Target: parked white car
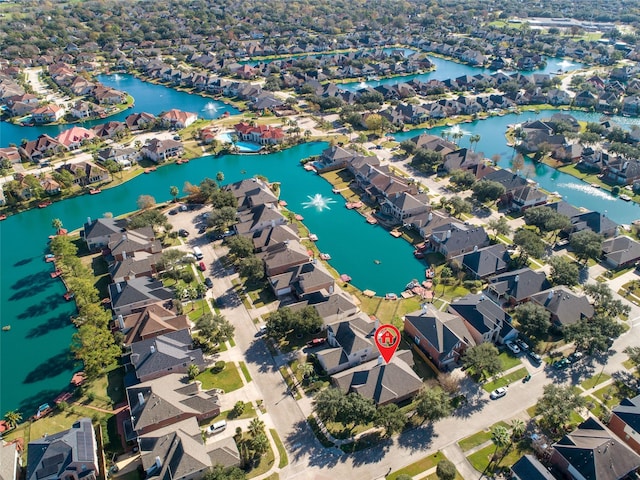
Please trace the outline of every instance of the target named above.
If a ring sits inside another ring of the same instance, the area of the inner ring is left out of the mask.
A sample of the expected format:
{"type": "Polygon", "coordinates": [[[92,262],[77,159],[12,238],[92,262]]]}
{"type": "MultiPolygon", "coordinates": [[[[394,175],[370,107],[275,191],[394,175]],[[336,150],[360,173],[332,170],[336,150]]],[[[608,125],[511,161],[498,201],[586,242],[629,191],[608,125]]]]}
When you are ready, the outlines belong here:
{"type": "Polygon", "coordinates": [[[505,342],[506,347],[515,355],[519,354],[520,353],[520,349],[517,345],[510,341],[506,341],[508,342],[505,342]]]}
{"type": "Polygon", "coordinates": [[[490,397],[492,399],[498,399],[506,395],[507,391],[506,387],[501,387],[491,392],[490,397]]]}

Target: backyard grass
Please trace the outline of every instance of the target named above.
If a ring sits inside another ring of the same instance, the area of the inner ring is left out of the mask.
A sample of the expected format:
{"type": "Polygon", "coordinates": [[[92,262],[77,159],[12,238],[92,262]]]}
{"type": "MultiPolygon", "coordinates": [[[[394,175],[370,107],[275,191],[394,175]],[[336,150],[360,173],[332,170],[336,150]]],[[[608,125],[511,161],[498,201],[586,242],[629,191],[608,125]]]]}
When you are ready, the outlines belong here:
{"type": "Polygon", "coordinates": [[[485,391],[490,392],[500,387],[506,386],[512,383],[525,377],[528,373],[527,368],[523,367],[515,371],[505,375],[491,382],[486,383],[482,387],[485,391]]]}
{"type": "Polygon", "coordinates": [[[508,425],[505,421],[500,421],[490,427],[486,430],[481,431],[474,434],[465,438],[458,442],[458,444],[463,451],[464,452],[468,451],[486,442],[491,440],[491,431],[494,427],[499,426],[507,427],[508,429],[508,425]]]}
{"type": "Polygon", "coordinates": [[[227,393],[242,388],[243,383],[236,366],[232,362],[227,362],[224,369],[218,373],[214,373],[214,368],[208,368],[197,376],[196,379],[202,382],[202,390],[209,390],[215,388],[222,389],[227,393]]]}
{"type": "Polygon", "coordinates": [[[329,433],[336,439],[347,439],[355,436],[372,428],[373,424],[372,423],[362,424],[356,424],[352,429],[344,426],[340,423],[336,422],[326,422],[325,425],[329,433]]]}
{"type": "Polygon", "coordinates": [[[206,299],[197,299],[184,305],[184,311],[188,316],[191,321],[196,322],[206,313],[211,313],[207,303],[206,299]]]}
{"type": "Polygon", "coordinates": [[[288,465],[288,459],[286,451],[284,447],[276,430],[271,428],[269,431],[273,439],[279,454],[280,460],[277,468],[283,468],[288,465]]]}
{"type": "Polygon", "coordinates": [[[583,381],[580,385],[584,390],[588,390],[592,388],[601,383],[605,382],[611,378],[608,374],[602,372],[594,376],[583,381]]]}
{"type": "Polygon", "coordinates": [[[241,369],[243,373],[247,383],[251,382],[252,380],[251,376],[245,363],[246,362],[240,361],[239,364],[241,369]]]}
{"type": "Polygon", "coordinates": [[[85,384],[84,390],[85,394],[79,399],[80,403],[88,402],[97,407],[107,409],[111,409],[125,400],[124,394],[125,392],[123,380],[124,376],[124,367],[115,365],[102,375],[96,379],[85,384]],[[93,396],[93,400],[89,401],[90,396],[93,396]]]}
{"type": "Polygon", "coordinates": [[[447,458],[439,451],[431,455],[425,457],[399,470],[392,472],[386,476],[386,479],[391,480],[396,480],[401,475],[407,475],[411,477],[416,476],[425,471],[437,466],[438,463],[447,458]]]}

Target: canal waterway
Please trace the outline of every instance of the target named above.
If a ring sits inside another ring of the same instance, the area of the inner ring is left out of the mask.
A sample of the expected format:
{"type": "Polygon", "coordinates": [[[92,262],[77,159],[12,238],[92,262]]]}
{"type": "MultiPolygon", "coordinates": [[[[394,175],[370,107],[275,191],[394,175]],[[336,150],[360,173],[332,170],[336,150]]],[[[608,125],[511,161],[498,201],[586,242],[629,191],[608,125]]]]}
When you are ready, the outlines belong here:
{"type": "MultiPolygon", "coordinates": [[[[345,209],[342,197],[333,194],[330,186],[318,176],[307,172],[299,166],[300,159],[320,153],[327,143],[311,143],[271,155],[206,157],[181,165],[166,166],[149,175],[142,175],[121,186],[103,191],[102,195],[78,197],[55,203],[46,209],[36,209],[12,216],[0,224],[0,237],[2,281],[0,285],[0,313],[2,325],[11,325],[11,331],[0,332],[0,414],[17,407],[28,417],[39,404],[52,400],[68,383],[75,365],[68,349],[74,329],[69,319],[74,312],[73,304],[63,301],[64,288],[61,282],[50,278],[52,266],[44,262],[43,257],[47,251],[47,238],[53,231],[51,224],[52,218],[60,218],[69,231],[81,227],[88,217],[97,218],[107,211],[118,215],[135,209],[138,195],[151,194],[159,201],[169,200],[170,185],[182,186],[184,182],[198,183],[206,176],[214,178],[218,171],[224,172],[226,181],[230,182],[260,174],[282,184],[282,197],[293,211],[304,216],[306,225],[319,237],[318,248],[332,256],[331,264],[341,273],[349,274],[358,288],[375,290],[379,295],[400,292],[412,278],[422,279],[424,265],[411,255],[412,249],[406,242],[392,237],[382,227],[367,225],[358,213],[345,209]],[[305,205],[316,193],[335,202],[320,211],[305,205]]],[[[545,189],[560,192],[570,202],[591,210],[604,211],[616,222],[628,223],[640,217],[638,206],[615,199],[604,192],[591,189],[577,179],[539,164],[530,174],[545,189]]],[[[131,76],[102,78],[104,82],[134,94],[137,111],[156,113],[173,108],[201,112],[211,100],[143,82],[131,76]]],[[[504,133],[508,125],[537,117],[533,112],[526,112],[460,125],[465,132],[482,135],[477,149],[489,157],[495,154],[501,155],[500,165],[507,166],[512,152],[505,144],[504,133]]],[[[32,138],[52,127],[11,128],[10,136],[2,130],[2,144],[17,143],[34,131],[32,138]]],[[[577,119],[598,121],[599,115],[574,112],[577,119]]],[[[636,120],[614,117],[615,122],[625,125],[636,120]]],[[[396,134],[400,141],[421,131],[396,134]]],[[[216,116],[229,108],[220,104],[216,116]]],[[[438,135],[442,129],[433,129],[429,132],[438,135]]],[[[468,136],[459,141],[464,146],[468,136]]]]}

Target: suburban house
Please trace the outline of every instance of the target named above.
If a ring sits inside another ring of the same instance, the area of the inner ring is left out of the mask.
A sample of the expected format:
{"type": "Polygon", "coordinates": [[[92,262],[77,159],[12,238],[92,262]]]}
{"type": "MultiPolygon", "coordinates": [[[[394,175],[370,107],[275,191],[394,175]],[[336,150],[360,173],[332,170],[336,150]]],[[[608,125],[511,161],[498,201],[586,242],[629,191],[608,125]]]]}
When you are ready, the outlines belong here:
{"type": "Polygon", "coordinates": [[[606,263],[613,268],[622,268],[636,264],[640,258],[640,243],[626,236],[619,236],[614,238],[610,238],[604,241],[602,245],[603,258],[606,263]]]}
{"type": "Polygon", "coordinates": [[[536,272],[527,267],[524,268],[499,274],[489,279],[489,284],[487,288],[487,293],[493,297],[497,301],[503,301],[515,305],[528,300],[534,295],[542,291],[547,289],[551,286],[544,272],[536,272]]]}
{"type": "Polygon", "coordinates": [[[391,217],[395,221],[404,223],[405,219],[431,211],[427,194],[412,194],[408,192],[399,192],[394,195],[386,197],[383,201],[380,208],[380,214],[391,217]]]}
{"type": "Polygon", "coordinates": [[[88,161],[83,161],[75,163],[68,163],[58,168],[59,171],[66,170],[70,172],[74,177],[74,183],[80,186],[86,186],[95,183],[104,182],[109,179],[109,172],[104,168],[95,164],[95,163],[88,161]]]}
{"type": "Polygon", "coordinates": [[[244,211],[260,205],[269,204],[275,204],[278,200],[275,194],[267,183],[261,179],[254,177],[249,179],[245,179],[222,187],[223,190],[231,192],[237,200],[238,207],[238,211],[244,211]]]}
{"type": "Polygon", "coordinates": [[[372,320],[363,312],[341,321],[327,325],[327,342],[329,347],[317,352],[316,357],[324,370],[330,375],[377,358],[379,354],[374,342],[373,336],[377,326],[377,322],[372,320]]]}
{"type": "Polygon", "coordinates": [[[516,332],[511,325],[511,317],[497,304],[483,294],[469,294],[464,297],[450,304],[448,310],[449,313],[457,315],[464,320],[467,329],[473,338],[476,345],[486,342],[491,342],[493,343],[502,342],[507,338],[515,336],[516,332]]]}
{"type": "Polygon", "coordinates": [[[144,145],[141,150],[141,154],[145,157],[157,163],[161,163],[170,158],[178,156],[182,154],[184,150],[182,142],[171,139],[162,140],[157,138],[153,138],[144,145]]]}
{"type": "Polygon", "coordinates": [[[323,320],[324,326],[343,320],[359,312],[359,307],[354,301],[351,295],[342,291],[335,291],[332,295],[326,296],[319,293],[310,296],[303,301],[299,303],[300,307],[308,305],[312,306],[323,320]]]}
{"type": "Polygon", "coordinates": [[[256,255],[264,261],[266,275],[270,277],[275,275],[279,275],[284,273],[288,270],[300,265],[311,262],[313,254],[308,251],[299,241],[290,241],[275,245],[256,255]]]}
{"type": "Polygon", "coordinates": [[[441,371],[455,368],[459,359],[467,348],[476,345],[475,341],[462,318],[455,314],[440,311],[425,305],[423,309],[406,315],[404,319],[404,331],[441,371]]]}
{"type": "Polygon", "coordinates": [[[126,231],[127,223],[126,219],[105,218],[100,218],[92,221],[91,218],[88,218],[80,235],[86,243],[88,248],[92,253],[107,246],[113,234],[119,233],[121,234],[126,231]]]}
{"type": "Polygon", "coordinates": [[[115,261],[121,261],[125,259],[138,256],[143,257],[152,254],[162,253],[162,245],[160,240],[155,239],[154,231],[152,227],[143,227],[138,229],[110,234],[107,242],[108,252],[115,261]]]}
{"type": "Polygon", "coordinates": [[[539,189],[534,185],[527,184],[505,193],[501,199],[501,204],[506,207],[514,208],[520,211],[524,211],[528,208],[546,204],[548,200],[548,195],[539,189]]]}
{"type": "Polygon", "coordinates": [[[140,460],[146,479],[170,480],[201,480],[212,465],[212,460],[209,455],[207,446],[203,441],[202,434],[195,417],[190,417],[176,423],[145,434],[138,436],[138,445],[140,453],[140,460]]]}
{"type": "Polygon", "coordinates": [[[176,109],[172,109],[160,115],[159,118],[163,123],[171,128],[178,129],[186,128],[192,124],[198,119],[198,115],[196,113],[186,112],[176,109]]]}
{"type": "Polygon", "coordinates": [[[134,368],[137,379],[142,382],[161,377],[169,373],[178,373],[187,374],[189,365],[195,365],[201,368],[205,365],[202,349],[192,349],[193,342],[189,328],[173,331],[154,337],[144,339],[131,344],[130,364],[134,368]]]}
{"type": "Polygon", "coordinates": [[[83,143],[96,137],[95,133],[91,130],[82,127],[74,126],[64,131],[57,136],[57,140],[66,147],[71,150],[79,148],[83,143]]]}
{"type": "Polygon", "coordinates": [[[267,125],[251,125],[245,122],[241,122],[233,126],[236,133],[241,140],[248,141],[262,145],[273,144],[278,144],[284,142],[285,135],[282,129],[280,128],[267,125]]]}
{"type": "Polygon", "coordinates": [[[114,161],[124,168],[132,166],[132,164],[136,163],[139,157],[139,154],[135,148],[127,147],[118,147],[112,146],[100,150],[97,155],[97,160],[100,164],[110,160],[114,161]]]}
{"type": "Polygon", "coordinates": [[[238,222],[234,227],[238,234],[243,234],[254,233],[266,228],[272,228],[278,225],[283,225],[287,223],[287,220],[272,202],[266,204],[260,204],[247,210],[238,213],[238,222]]]}
{"type": "Polygon", "coordinates": [[[391,403],[398,403],[410,398],[417,394],[423,386],[423,380],[411,369],[414,363],[411,351],[405,350],[396,353],[387,365],[379,358],[332,375],[332,383],[346,393],[355,392],[366,398],[371,398],[378,407],[391,403]]]}
{"type": "Polygon", "coordinates": [[[277,225],[272,228],[266,228],[253,233],[252,238],[255,252],[261,252],[271,246],[288,241],[299,241],[298,227],[294,224],[285,224],[283,225],[277,225]]]}
{"type": "Polygon", "coordinates": [[[126,257],[118,261],[114,261],[110,263],[108,269],[112,282],[125,282],[135,278],[144,277],[152,277],[157,274],[157,270],[156,266],[159,262],[161,258],[161,253],[149,254],[145,252],[141,252],[134,257],[126,257]]]}
{"type": "Polygon", "coordinates": [[[640,455],[640,395],[630,399],[628,398],[623,399],[618,406],[613,408],[611,418],[608,424],[608,428],[613,432],[629,446],[633,450],[640,455]]]}
{"type": "Polygon", "coordinates": [[[333,294],[335,287],[335,281],[332,275],[320,263],[315,262],[311,263],[305,263],[296,266],[278,275],[269,276],[270,283],[275,293],[279,297],[293,293],[299,300],[303,300],[308,296],[320,292],[327,296],[333,294]]]}
{"type": "Polygon", "coordinates": [[[531,301],[543,306],[551,315],[551,321],[556,327],[560,328],[566,325],[574,324],[584,318],[590,319],[594,313],[594,309],[586,296],[573,293],[568,287],[560,285],[550,289],[542,291],[531,296],[531,301]]]}
{"type": "Polygon", "coordinates": [[[34,123],[52,123],[57,121],[64,117],[65,113],[64,109],[57,105],[52,104],[40,107],[33,110],[31,113],[34,123]]]}
{"type": "Polygon", "coordinates": [[[23,472],[21,456],[22,450],[22,442],[17,439],[10,442],[6,442],[0,439],[0,477],[4,480],[21,480],[23,478],[23,472]]]}
{"type": "Polygon", "coordinates": [[[132,278],[126,282],[117,282],[109,285],[109,292],[111,307],[115,315],[128,315],[153,303],[169,301],[173,299],[173,291],[164,287],[161,281],[152,279],[147,277],[132,278]]]}
{"type": "Polygon", "coordinates": [[[99,477],[98,450],[94,429],[90,418],[81,418],[68,430],[44,436],[39,439],[29,442],[26,480],[95,480],[99,477]]]}
{"type": "Polygon", "coordinates": [[[632,159],[630,160],[622,157],[616,157],[608,162],[605,171],[605,178],[606,178],[620,185],[629,185],[640,179],[640,161],[632,159]]]}
{"type": "Polygon", "coordinates": [[[355,159],[363,156],[362,154],[347,148],[340,146],[331,146],[324,150],[323,150],[318,159],[314,162],[314,166],[319,172],[323,172],[345,168],[355,159]]]}
{"type": "Polygon", "coordinates": [[[0,149],[0,160],[7,160],[13,164],[19,164],[21,161],[20,153],[17,147],[5,147],[0,149]]]}
{"type": "Polygon", "coordinates": [[[66,147],[57,140],[46,134],[41,134],[37,139],[26,142],[19,147],[19,153],[24,159],[33,162],[37,162],[41,161],[43,157],[55,154],[57,152],[66,150],[66,147]]]}
{"type": "Polygon", "coordinates": [[[171,373],[156,379],[144,382],[127,388],[127,396],[131,418],[125,423],[125,431],[127,435],[127,440],[133,440],[138,436],[147,434],[178,423],[189,418],[195,418],[198,423],[216,417],[220,412],[220,407],[217,390],[202,391],[200,382],[186,383],[184,374],[171,373]]]}
{"type": "Polygon", "coordinates": [[[528,454],[521,457],[515,464],[511,466],[511,480],[557,480],[542,463],[533,455],[528,454]]]}
{"type": "Polygon", "coordinates": [[[129,115],[125,118],[125,123],[127,127],[130,131],[141,130],[146,128],[153,123],[156,119],[155,115],[149,113],[143,112],[138,113],[134,113],[129,115]]]}
{"type": "Polygon", "coordinates": [[[468,271],[471,276],[476,279],[484,279],[491,276],[505,272],[507,269],[510,258],[506,248],[503,244],[496,244],[451,258],[450,262],[454,263],[468,271]]]}
{"type": "Polygon", "coordinates": [[[632,474],[640,467],[640,456],[611,434],[608,429],[592,416],[580,425],[572,432],[567,434],[560,440],[553,445],[553,452],[550,460],[553,466],[569,478],[577,478],[587,480],[616,480],[633,477],[626,477],[632,474]]]}
{"type": "Polygon", "coordinates": [[[124,122],[116,121],[108,121],[106,123],[94,126],[92,129],[95,133],[97,137],[104,139],[108,139],[125,134],[126,130],[126,125],[124,122]]]}
{"type": "Polygon", "coordinates": [[[464,253],[473,252],[490,244],[490,239],[483,227],[469,225],[465,225],[456,222],[452,222],[441,226],[433,230],[429,238],[429,243],[434,250],[444,255],[447,261],[464,253]]]}
{"type": "Polygon", "coordinates": [[[124,335],[123,345],[128,346],[133,343],[180,330],[189,329],[193,328],[193,322],[190,321],[187,315],[178,315],[158,304],[151,304],[140,311],[126,316],[118,315],[115,322],[117,327],[124,335]]]}

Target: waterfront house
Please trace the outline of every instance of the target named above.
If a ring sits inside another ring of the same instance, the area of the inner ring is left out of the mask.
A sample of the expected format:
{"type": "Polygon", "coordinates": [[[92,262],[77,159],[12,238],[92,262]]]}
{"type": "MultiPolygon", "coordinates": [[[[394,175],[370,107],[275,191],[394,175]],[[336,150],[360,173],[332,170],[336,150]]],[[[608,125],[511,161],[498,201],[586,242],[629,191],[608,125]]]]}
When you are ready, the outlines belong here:
{"type": "Polygon", "coordinates": [[[152,304],[137,312],[126,316],[118,315],[115,322],[115,326],[124,334],[123,346],[129,346],[133,343],[180,330],[193,328],[193,323],[189,319],[187,315],[177,315],[173,312],[163,307],[160,303],[152,304]]]}
{"type": "Polygon", "coordinates": [[[323,172],[345,168],[355,159],[363,156],[363,155],[350,149],[339,146],[332,146],[322,151],[318,160],[313,164],[319,172],[323,172]]]}
{"type": "Polygon", "coordinates": [[[300,241],[297,224],[285,224],[283,225],[277,225],[271,228],[266,228],[253,233],[251,237],[256,252],[261,252],[271,246],[288,241],[300,241]]]}
{"type": "Polygon", "coordinates": [[[139,153],[135,148],[115,146],[110,146],[98,151],[97,156],[97,162],[102,163],[111,160],[119,164],[121,167],[126,168],[131,166],[136,163],[139,157],[139,153]]]}
{"type": "Polygon", "coordinates": [[[202,350],[198,348],[193,348],[193,342],[189,328],[185,328],[135,342],[130,345],[131,353],[129,357],[129,366],[135,370],[135,377],[141,382],[152,380],[170,374],[187,374],[190,365],[195,365],[202,369],[205,364],[202,350]]]}
{"type": "MultiPolygon", "coordinates": [[[[146,434],[138,436],[138,444],[140,455],[140,462],[146,479],[153,480],[200,480],[211,469],[212,459],[209,455],[209,446],[204,443],[202,433],[195,417],[190,417],[146,434]]],[[[231,438],[231,442],[235,447],[235,441],[231,438]]]]}
{"type": "Polygon", "coordinates": [[[597,212],[582,212],[570,217],[572,224],[572,229],[571,234],[585,229],[589,229],[602,236],[606,239],[617,235],[619,226],[604,214],[597,212]]]}
{"type": "Polygon", "coordinates": [[[34,109],[31,114],[32,118],[35,123],[50,123],[55,122],[61,119],[65,114],[65,110],[61,107],[57,105],[51,104],[34,109]]]}
{"type": "Polygon", "coordinates": [[[156,163],[161,163],[167,160],[167,159],[179,156],[184,152],[182,142],[171,139],[166,139],[162,140],[158,138],[154,138],[147,141],[147,143],[142,147],[141,152],[142,155],[156,163]]]}
{"type": "Polygon", "coordinates": [[[277,198],[267,182],[261,179],[253,177],[226,185],[221,187],[222,190],[231,192],[237,201],[238,211],[241,212],[265,204],[276,204],[277,198]]]}
{"type": "Polygon", "coordinates": [[[279,297],[293,293],[298,300],[304,300],[316,293],[319,292],[326,296],[333,294],[335,287],[335,281],[333,277],[324,267],[321,263],[314,262],[297,265],[280,274],[270,276],[269,281],[275,294],[279,297]]]}
{"type": "Polygon", "coordinates": [[[276,206],[270,202],[266,204],[260,204],[247,210],[238,213],[238,222],[234,227],[238,234],[243,234],[254,233],[266,228],[272,228],[278,225],[288,224],[287,220],[276,206]]]}
{"type": "Polygon", "coordinates": [[[132,440],[141,435],[145,435],[194,417],[197,422],[203,422],[220,414],[220,405],[217,390],[202,391],[200,382],[187,383],[185,374],[172,373],[161,377],[132,386],[127,388],[127,397],[131,418],[124,423],[127,440],[132,440]]]}
{"type": "Polygon", "coordinates": [[[140,257],[144,257],[149,255],[162,253],[162,246],[160,241],[155,239],[154,232],[152,227],[143,227],[138,229],[110,234],[107,242],[108,254],[116,261],[121,261],[127,258],[140,257]]]}
{"type": "Polygon", "coordinates": [[[606,178],[620,185],[629,185],[640,179],[640,161],[633,159],[629,160],[623,157],[615,157],[608,160],[605,170],[605,178],[606,178]]]}
{"type": "Polygon", "coordinates": [[[157,273],[157,265],[162,257],[160,253],[140,255],[140,253],[133,257],[126,257],[121,260],[110,262],[108,269],[112,282],[124,282],[134,278],[145,277],[154,277],[157,273]]]}
{"type": "Polygon", "coordinates": [[[361,312],[344,320],[335,322],[327,325],[327,347],[316,353],[316,358],[324,371],[331,375],[368,361],[378,358],[379,353],[374,341],[373,336],[378,325],[376,321],[371,320],[367,315],[361,312]]]}
{"type": "Polygon", "coordinates": [[[290,241],[268,247],[266,250],[256,255],[264,261],[266,275],[270,277],[281,274],[292,268],[312,261],[313,257],[313,253],[308,251],[299,241],[290,241]]]}
{"type": "Polygon", "coordinates": [[[448,154],[458,150],[458,146],[454,143],[437,136],[428,134],[422,134],[409,139],[416,144],[416,148],[422,148],[439,153],[444,157],[448,154]]]}
{"type": "Polygon", "coordinates": [[[501,244],[489,246],[451,258],[450,262],[455,262],[459,267],[463,268],[475,279],[483,279],[506,271],[510,258],[505,246],[501,244]]]}
{"type": "Polygon", "coordinates": [[[484,158],[482,154],[474,152],[471,150],[466,148],[462,148],[447,154],[443,157],[443,162],[438,168],[450,174],[455,170],[473,170],[479,163],[483,162],[484,158]]]}
{"type": "Polygon", "coordinates": [[[22,144],[18,150],[22,158],[28,161],[36,163],[40,162],[45,156],[51,156],[58,152],[66,150],[65,146],[61,144],[58,140],[46,134],[41,134],[35,139],[22,144]]]}
{"type": "Polygon", "coordinates": [[[595,417],[590,417],[575,429],[553,445],[550,463],[568,478],[578,478],[586,480],[618,480],[631,477],[640,466],[640,456],[619,440],[601,423],[595,417]]]}
{"type": "Polygon", "coordinates": [[[76,149],[83,145],[84,143],[89,141],[96,137],[95,132],[85,128],[77,126],[73,126],[59,134],[56,138],[59,142],[70,150],[76,149]]]}
{"type": "Polygon", "coordinates": [[[391,196],[385,197],[380,207],[380,214],[388,216],[397,222],[404,223],[407,218],[430,212],[429,199],[427,194],[417,194],[413,195],[408,192],[401,192],[391,196]]]}
{"type": "Polygon", "coordinates": [[[487,293],[491,295],[497,301],[504,301],[516,305],[526,301],[539,292],[547,289],[551,286],[543,272],[536,272],[527,267],[516,270],[496,275],[489,279],[489,284],[487,288],[487,293]]]}
{"type": "Polygon", "coordinates": [[[589,319],[593,317],[594,313],[594,309],[586,296],[573,293],[568,287],[560,285],[550,289],[542,291],[531,296],[531,301],[543,306],[551,315],[551,322],[558,328],[568,325],[574,324],[583,319],[589,319]]]}
{"type": "Polygon", "coordinates": [[[511,327],[511,317],[497,304],[484,294],[469,294],[462,298],[451,303],[448,308],[449,313],[457,315],[464,320],[467,329],[473,338],[476,345],[486,342],[498,343],[515,336],[517,332],[511,327]]]}
{"type": "Polygon", "coordinates": [[[489,245],[490,240],[484,228],[472,225],[465,225],[456,222],[452,222],[438,227],[432,231],[428,240],[432,248],[436,251],[444,255],[447,260],[465,253],[472,252],[489,245]]]}
{"type": "Polygon", "coordinates": [[[95,183],[104,182],[109,179],[109,172],[104,168],[95,164],[95,163],[88,161],[81,161],[83,162],[70,163],[63,165],[57,169],[58,171],[67,170],[74,176],[74,183],[80,186],[86,186],[95,183]]]}
{"type": "Polygon", "coordinates": [[[390,362],[385,364],[381,357],[348,369],[331,376],[333,385],[346,393],[356,392],[365,398],[371,398],[377,406],[381,406],[392,403],[398,403],[411,398],[418,393],[423,386],[423,380],[411,369],[414,363],[412,354],[409,350],[397,351],[390,362]]]}
{"type": "Polygon", "coordinates": [[[537,187],[537,185],[527,184],[507,192],[501,197],[500,202],[502,206],[516,209],[519,211],[523,211],[531,207],[543,205],[547,203],[548,199],[548,195],[537,187]]]}
{"type": "Polygon", "coordinates": [[[94,252],[107,246],[112,235],[117,233],[122,234],[125,230],[128,222],[124,219],[106,218],[100,218],[92,221],[90,217],[89,217],[80,233],[81,238],[83,238],[87,245],[89,251],[94,252]]]}
{"type": "Polygon", "coordinates": [[[102,139],[110,139],[125,134],[126,130],[126,125],[124,122],[116,121],[109,121],[103,124],[97,125],[92,128],[96,135],[102,139]]]}
{"type": "Polygon", "coordinates": [[[285,135],[282,129],[280,128],[267,125],[251,125],[245,122],[241,122],[233,126],[237,135],[241,140],[248,141],[262,145],[277,144],[284,142],[285,135]]]}
{"type": "Polygon", "coordinates": [[[161,302],[165,302],[173,299],[174,294],[172,290],[163,287],[162,282],[146,277],[132,278],[126,282],[117,282],[109,285],[109,294],[111,307],[115,315],[128,315],[145,307],[153,303],[161,302]]]}
{"type": "Polygon", "coordinates": [[[475,346],[476,342],[466,326],[465,322],[459,315],[440,311],[426,304],[421,310],[407,314],[404,318],[404,332],[429,358],[438,369],[445,371],[455,367],[465,350],[469,347],[475,346]]]}
{"type": "Polygon", "coordinates": [[[640,243],[626,236],[619,236],[614,238],[610,238],[604,241],[602,245],[603,257],[605,262],[614,269],[627,267],[636,264],[640,259],[640,243]]]}
{"type": "Polygon", "coordinates": [[[91,92],[91,95],[95,100],[98,104],[117,104],[124,103],[126,99],[126,93],[100,84],[95,86],[91,92]]]}
{"type": "Polygon", "coordinates": [[[188,127],[198,119],[198,115],[196,113],[186,112],[176,109],[172,109],[162,114],[159,117],[159,118],[163,124],[171,128],[176,129],[180,129],[188,127]]]}
{"type": "Polygon", "coordinates": [[[357,314],[360,310],[354,299],[350,294],[340,290],[336,290],[333,294],[327,296],[319,292],[307,296],[305,300],[295,305],[300,309],[307,305],[312,306],[323,320],[324,326],[328,325],[335,322],[344,320],[350,316],[357,314]]]}
{"type": "Polygon", "coordinates": [[[516,173],[503,169],[499,169],[489,173],[483,177],[484,179],[498,183],[504,186],[506,195],[528,184],[527,180],[516,173]]]}
{"type": "Polygon", "coordinates": [[[138,113],[134,113],[129,115],[125,118],[125,123],[127,127],[130,131],[143,130],[149,127],[156,119],[155,115],[149,113],[143,112],[138,113]]]}
{"type": "Polygon", "coordinates": [[[618,406],[613,408],[611,418],[608,424],[608,428],[613,432],[629,446],[633,450],[640,455],[640,395],[630,399],[628,398],[623,399],[618,406]]]}
{"type": "Polygon", "coordinates": [[[91,419],[84,417],[75,422],[70,429],[45,435],[41,438],[30,441],[28,445],[28,456],[26,474],[26,480],[96,480],[100,475],[97,441],[91,419]]]}
{"type": "Polygon", "coordinates": [[[45,178],[40,181],[40,184],[47,195],[58,195],[61,191],[61,187],[59,183],[53,179],[47,174],[45,178]]]}

